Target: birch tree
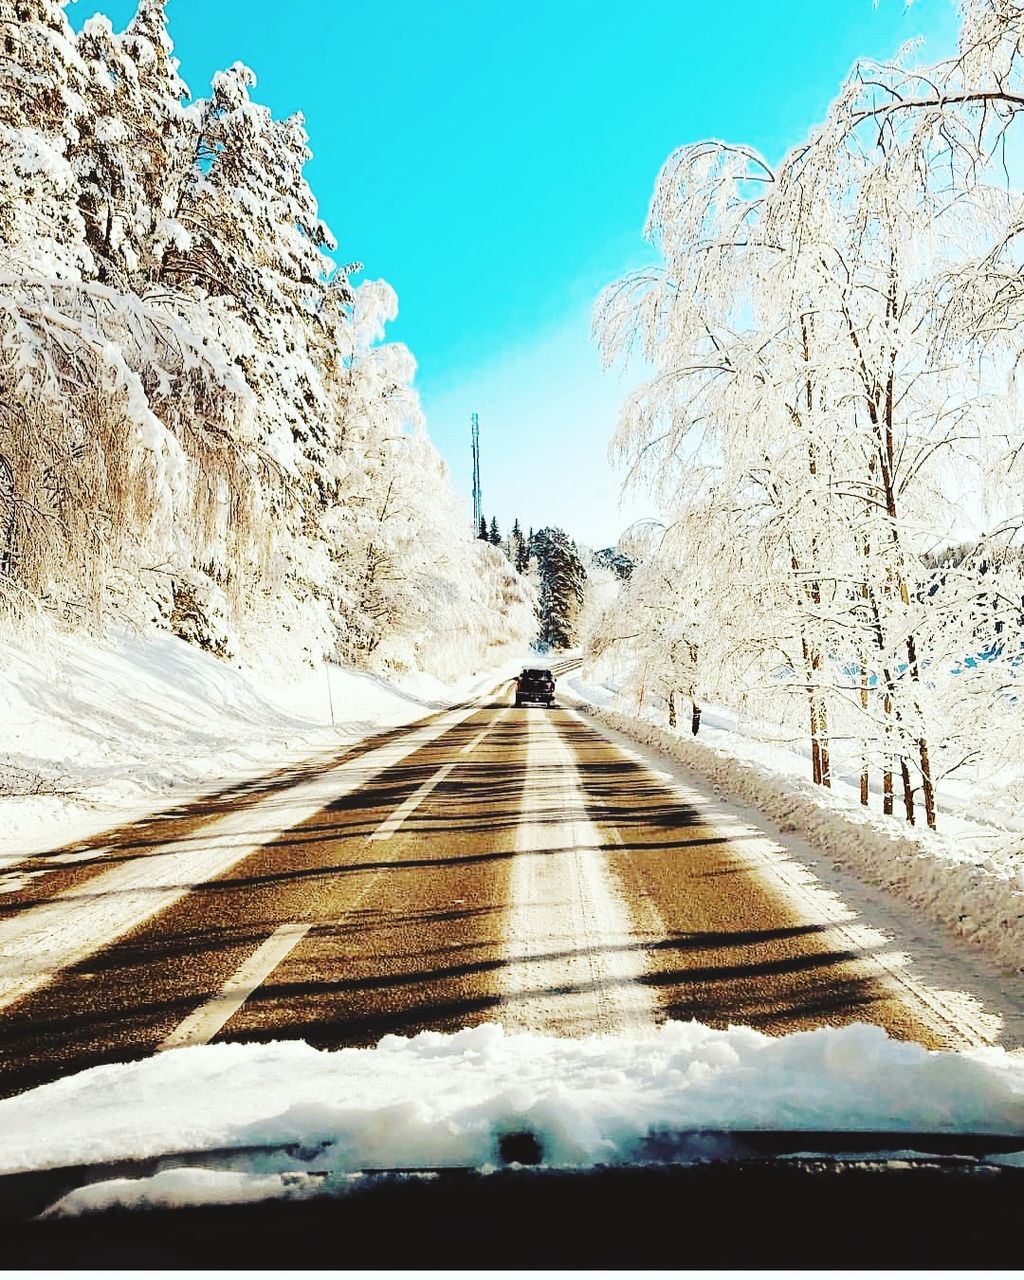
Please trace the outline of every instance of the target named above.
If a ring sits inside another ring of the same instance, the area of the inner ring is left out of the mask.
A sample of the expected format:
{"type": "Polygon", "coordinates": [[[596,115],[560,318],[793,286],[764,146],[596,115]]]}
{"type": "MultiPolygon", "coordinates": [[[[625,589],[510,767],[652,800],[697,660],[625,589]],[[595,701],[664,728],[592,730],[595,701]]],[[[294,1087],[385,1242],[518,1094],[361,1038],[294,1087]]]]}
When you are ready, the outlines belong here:
{"type": "MultiPolygon", "coordinates": [[[[895,775],[901,779],[905,817],[913,823],[920,798],[928,825],[936,825],[936,782],[941,772],[964,763],[956,704],[977,708],[978,681],[965,676],[963,647],[976,626],[950,627],[950,613],[971,608],[937,589],[924,557],[950,538],[963,486],[1011,473],[1022,450],[1006,381],[1019,333],[1010,278],[1019,279],[1015,240],[1021,197],[993,181],[993,138],[1004,139],[1014,118],[1020,15],[997,3],[971,6],[959,59],[932,72],[858,68],[815,134],[776,166],[747,147],[711,142],[683,148],[670,157],[658,179],[647,227],[665,265],[609,288],[598,305],[597,330],[610,362],[638,350],[655,372],[627,401],[615,443],[634,481],[650,482],[675,521],[686,528],[703,509],[728,511],[731,573],[712,612],[743,611],[749,634],[734,641],[767,693],[804,686],[812,778],[830,785],[833,735],[861,742],[860,799],[868,803],[871,769],[880,769],[883,810],[893,812],[895,775]]],[[[685,592],[692,561],[681,566],[677,595],[685,592]]]]}

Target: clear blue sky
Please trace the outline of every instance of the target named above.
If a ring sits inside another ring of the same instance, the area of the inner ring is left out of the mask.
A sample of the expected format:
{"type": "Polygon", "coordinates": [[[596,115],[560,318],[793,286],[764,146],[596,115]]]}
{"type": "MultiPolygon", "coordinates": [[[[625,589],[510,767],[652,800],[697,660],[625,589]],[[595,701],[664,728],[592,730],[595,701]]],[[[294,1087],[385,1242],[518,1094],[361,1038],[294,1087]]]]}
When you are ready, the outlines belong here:
{"type": "MultiPolygon", "coordinates": [[[[197,97],[206,93],[212,72],[240,59],[257,72],[256,98],[280,115],[303,111],[315,156],[307,171],[343,260],[358,259],[397,288],[401,312],[391,336],[408,343],[419,362],[418,381],[433,438],[451,464],[456,485],[469,491],[468,416],[476,408],[482,422],[484,507],[502,523],[559,524],[592,546],[612,542],[628,519],[649,509],[643,498],[617,511],[617,482],[606,462],[607,443],[626,384],[602,376],[588,337],[590,307],[598,288],[649,257],[640,235],[657,170],[674,146],[712,136],[747,142],[777,159],[819,119],[857,56],[888,57],[906,40],[922,36],[929,59],[951,51],[957,30],[954,0],[764,0],[646,0],[518,0],[329,0],[314,7],[285,0],[168,0],[170,28],[185,79],[197,97]],[[523,457],[535,462],[530,480],[521,480],[523,457]]],[[[97,10],[123,28],[135,7],[131,0],[78,0],[67,11],[76,27],[97,10]]]]}

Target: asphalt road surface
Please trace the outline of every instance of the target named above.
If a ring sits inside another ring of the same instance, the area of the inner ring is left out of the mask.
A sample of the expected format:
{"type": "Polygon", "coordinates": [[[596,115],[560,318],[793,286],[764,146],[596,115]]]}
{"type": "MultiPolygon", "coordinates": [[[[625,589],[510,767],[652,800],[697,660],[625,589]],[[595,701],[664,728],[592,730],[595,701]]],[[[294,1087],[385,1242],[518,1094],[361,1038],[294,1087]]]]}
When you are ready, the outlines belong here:
{"type": "Polygon", "coordinates": [[[770,1034],[864,1020],[934,1047],[972,1042],[936,1000],[902,981],[879,938],[779,879],[779,856],[753,831],[709,817],[702,802],[568,708],[513,708],[507,685],[487,701],[439,713],[414,725],[78,845],[27,859],[0,898],[0,1095],[91,1066],[207,1041],[301,1038],[321,1047],[370,1045],[386,1033],[447,1032],[485,1021],[564,1035],[639,1033],[668,1018],[753,1026],[770,1034]]]}

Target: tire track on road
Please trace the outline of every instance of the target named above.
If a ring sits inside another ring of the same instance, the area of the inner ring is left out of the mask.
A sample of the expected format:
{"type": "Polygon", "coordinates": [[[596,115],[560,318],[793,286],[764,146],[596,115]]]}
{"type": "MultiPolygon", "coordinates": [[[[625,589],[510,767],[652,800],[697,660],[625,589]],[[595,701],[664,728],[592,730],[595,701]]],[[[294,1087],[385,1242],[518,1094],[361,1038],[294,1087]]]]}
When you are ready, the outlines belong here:
{"type": "MultiPolygon", "coordinates": [[[[173,842],[202,838],[203,831],[218,819],[244,808],[259,805],[328,770],[353,762],[382,747],[398,743],[456,711],[472,714],[480,703],[467,701],[428,714],[408,724],[386,729],[352,743],[317,752],[299,761],[257,776],[244,779],[189,801],[54,849],[24,856],[6,855],[0,861],[0,917],[12,916],[40,905],[110,870],[112,866],[145,856],[173,842]]],[[[504,681],[487,695],[508,687],[504,681]]]]}
{"type": "Polygon", "coordinates": [[[809,870],[792,861],[774,841],[720,810],[698,792],[655,772],[638,754],[616,744],[576,712],[564,713],[587,803],[633,911],[648,919],[652,905],[664,922],[665,938],[648,949],[646,982],[654,989],[663,1017],[694,1018],[714,1026],[746,1024],[776,1035],[821,1026],[873,1021],[897,1038],[914,1040],[932,1047],[964,1047],[989,1042],[973,1023],[948,1007],[942,993],[929,991],[907,975],[897,947],[819,886],[809,870]]]}
{"type": "Polygon", "coordinates": [[[525,747],[520,725],[511,722],[504,706],[459,750],[450,740],[436,745],[425,781],[393,812],[402,816],[401,826],[375,822],[362,846],[351,853],[352,887],[344,902],[339,896],[324,902],[333,922],[313,930],[226,1026],[221,1038],[244,1040],[299,1037],[324,1049],[373,1044],[388,1032],[407,1035],[426,1030],[451,1032],[495,1017],[500,998],[501,932],[520,798],[525,747]],[[372,837],[382,829],[388,838],[380,843],[372,837]]]}
{"type": "Polygon", "coordinates": [[[183,898],[198,885],[211,880],[342,797],[350,795],[477,712],[475,708],[447,712],[396,741],[330,767],[263,800],[214,820],[195,835],[163,844],[142,857],[133,858],[104,871],[42,903],[0,921],[0,1010],[7,1007],[49,982],[60,971],[78,963],[183,898]]]}
{"type": "Polygon", "coordinates": [[[0,1016],[0,1092],[9,1093],[85,1067],[149,1054],[191,1018],[196,1020],[185,1040],[304,1038],[326,1047],[375,1042],[383,1032],[443,1025],[453,1030],[479,1009],[481,1018],[498,999],[490,973],[500,932],[495,921],[503,895],[491,883],[507,873],[500,842],[511,836],[521,783],[514,763],[522,751],[515,730],[494,746],[484,736],[482,758],[466,757],[459,748],[500,722],[504,706],[476,708],[467,718],[310,816],[214,878],[194,886],[175,902],[123,937],[63,971],[0,1016]],[[461,760],[459,771],[431,793],[388,842],[368,839],[446,760],[461,760]],[[280,932],[281,954],[269,970],[256,959],[275,932],[280,932]],[[479,885],[492,910],[452,905],[479,885]],[[451,840],[455,815],[460,815],[466,833],[451,840]]]}

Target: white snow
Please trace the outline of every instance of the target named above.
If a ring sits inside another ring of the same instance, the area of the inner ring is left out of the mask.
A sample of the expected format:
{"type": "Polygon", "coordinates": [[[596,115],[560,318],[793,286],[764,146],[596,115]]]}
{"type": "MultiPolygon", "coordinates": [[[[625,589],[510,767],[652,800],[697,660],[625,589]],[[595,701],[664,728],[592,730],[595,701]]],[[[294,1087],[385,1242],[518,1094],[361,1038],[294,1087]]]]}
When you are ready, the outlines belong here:
{"type": "MultiPolygon", "coordinates": [[[[529,1130],[540,1140],[545,1165],[581,1167],[643,1159],[656,1135],[696,1129],[774,1129],[984,1132],[1024,1135],[1024,1059],[996,1048],[941,1053],[890,1039],[877,1027],[826,1028],[775,1038],[741,1026],[718,1031],[694,1022],[670,1022],[650,1035],[568,1038],[505,1031],[494,1023],[446,1035],[428,1031],[410,1039],[388,1035],[375,1048],[320,1051],[300,1042],[217,1044],[171,1051],[143,1061],[95,1068],[0,1102],[0,1172],[272,1144],[297,1144],[305,1154],[265,1151],[252,1158],[250,1172],[261,1177],[298,1170],[346,1172],[387,1168],[484,1167],[498,1163],[502,1135],[529,1130]]],[[[129,1188],[121,1181],[108,1190],[115,1201],[176,1203],[243,1198],[260,1187],[200,1170],[179,1170],[129,1188]]],[[[72,1197],[67,1209],[86,1208],[102,1199],[95,1188],[72,1197]]]]}
{"type": "MultiPolygon", "coordinates": [[[[589,1033],[643,1033],[654,1028],[654,1010],[649,988],[641,984],[647,968],[635,920],[619,894],[600,833],[589,817],[571,750],[542,709],[527,710],[526,774],[510,884],[510,906],[505,928],[502,1022],[518,1029],[578,1035],[589,1033]]],[[[659,920],[653,936],[664,937],[664,925],[659,920]]]]}
{"type": "Polygon", "coordinates": [[[488,672],[468,672],[458,684],[444,685],[429,675],[413,673],[394,681],[330,664],[313,669],[297,662],[291,679],[235,668],[164,632],[116,632],[108,642],[40,627],[32,637],[6,635],[0,675],[0,868],[147,813],[172,801],[179,805],[205,792],[353,741],[387,727],[408,723],[463,698],[469,690],[497,677],[488,672]]]}
{"type": "Polygon", "coordinates": [[[633,739],[670,756],[710,782],[716,791],[744,802],[869,883],[906,900],[929,917],[986,950],[1000,964],[1014,971],[1024,971],[1024,884],[1020,878],[1021,855],[1013,848],[1000,853],[962,822],[950,834],[929,832],[860,806],[855,789],[838,779],[830,790],[815,786],[805,775],[806,757],[782,744],[762,741],[722,715],[709,717],[696,738],[690,734],[687,707],[680,730],[651,723],[649,716],[665,712],[646,703],[638,716],[635,702],[629,709],[613,688],[575,676],[568,678],[569,688],[588,705],[594,718],[633,739]]]}

